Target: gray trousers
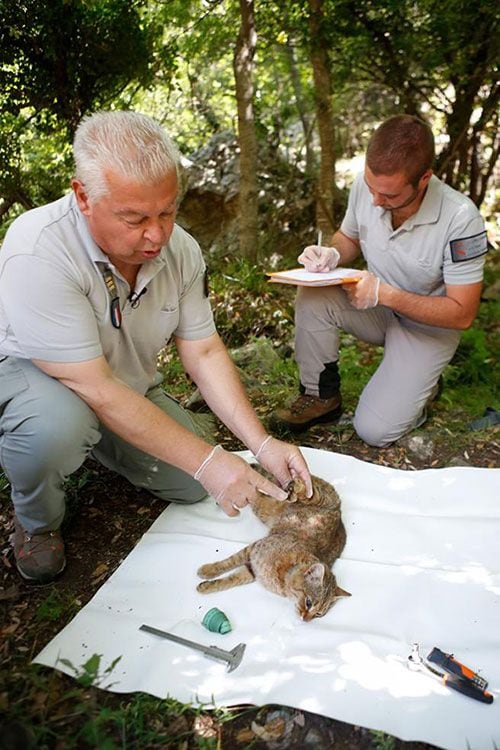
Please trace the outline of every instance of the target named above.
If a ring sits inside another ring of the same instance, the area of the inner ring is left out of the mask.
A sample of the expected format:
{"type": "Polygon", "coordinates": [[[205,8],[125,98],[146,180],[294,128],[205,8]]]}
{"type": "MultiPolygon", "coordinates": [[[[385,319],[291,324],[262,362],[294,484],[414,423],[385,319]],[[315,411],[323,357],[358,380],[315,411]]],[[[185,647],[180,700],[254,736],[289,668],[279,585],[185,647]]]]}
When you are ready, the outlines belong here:
{"type": "MultiPolygon", "coordinates": [[[[134,486],[144,488],[153,494],[168,501],[193,503],[207,496],[204,488],[188,474],[135,448],[101,425],[93,411],[70,389],[42,372],[29,360],[6,357],[0,364],[0,464],[11,485],[11,495],[17,517],[24,529],[30,533],[58,529],[63,519],[65,510],[63,482],[80,467],[90,452],[102,464],[128,479],[134,486]]],[[[146,397],[179,423],[191,431],[196,433],[196,428],[189,414],[158,385],[147,391],[146,397]]]]}
{"type": "Polygon", "coordinates": [[[318,396],[320,375],[327,363],[338,361],[339,354],[339,328],[366,342],[384,346],[383,360],[362,392],[354,415],[354,426],[357,433],[368,444],[381,447],[396,440],[419,423],[429,396],[440,375],[453,356],[460,338],[460,332],[452,329],[424,327],[398,316],[386,307],[380,306],[366,310],[357,310],[350,304],[344,291],[339,287],[302,288],[298,290],[295,315],[296,329],[295,352],[300,371],[300,379],[306,394],[318,396]]]}

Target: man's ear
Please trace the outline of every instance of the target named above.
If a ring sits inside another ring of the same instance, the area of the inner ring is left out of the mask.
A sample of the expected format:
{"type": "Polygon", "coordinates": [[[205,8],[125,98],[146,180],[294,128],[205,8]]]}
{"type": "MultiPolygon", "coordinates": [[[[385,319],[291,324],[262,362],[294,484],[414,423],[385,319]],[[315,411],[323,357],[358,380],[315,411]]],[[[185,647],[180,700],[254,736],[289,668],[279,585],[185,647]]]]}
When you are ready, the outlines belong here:
{"type": "Polygon", "coordinates": [[[75,195],[78,206],[84,215],[88,215],[91,213],[91,209],[88,197],[84,186],[82,182],[76,178],[71,178],[71,186],[75,195]]]}
{"type": "Polygon", "coordinates": [[[428,187],[427,186],[431,177],[432,177],[433,171],[432,169],[427,169],[421,177],[419,183],[420,181],[420,188],[428,187]]]}

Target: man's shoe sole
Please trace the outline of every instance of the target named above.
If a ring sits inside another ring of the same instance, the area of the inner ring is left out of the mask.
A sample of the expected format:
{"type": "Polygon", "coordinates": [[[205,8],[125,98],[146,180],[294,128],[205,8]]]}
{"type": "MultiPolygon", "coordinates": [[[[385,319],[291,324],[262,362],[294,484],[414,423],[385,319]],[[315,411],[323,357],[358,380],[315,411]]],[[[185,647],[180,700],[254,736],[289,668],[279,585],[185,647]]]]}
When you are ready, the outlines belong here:
{"type": "Polygon", "coordinates": [[[38,576],[33,576],[29,575],[22,570],[16,562],[16,567],[19,573],[23,579],[30,583],[35,583],[44,584],[49,583],[57,579],[62,573],[65,569],[66,565],[66,559],[60,569],[60,570],[55,573],[49,573],[38,576]]]}
{"type": "Polygon", "coordinates": [[[297,433],[306,431],[311,427],[318,424],[323,424],[333,422],[338,420],[342,413],[342,406],[340,406],[335,409],[330,411],[325,414],[310,420],[308,422],[299,424],[286,422],[276,417],[275,418],[276,423],[281,427],[285,427],[292,432],[297,433]]]}

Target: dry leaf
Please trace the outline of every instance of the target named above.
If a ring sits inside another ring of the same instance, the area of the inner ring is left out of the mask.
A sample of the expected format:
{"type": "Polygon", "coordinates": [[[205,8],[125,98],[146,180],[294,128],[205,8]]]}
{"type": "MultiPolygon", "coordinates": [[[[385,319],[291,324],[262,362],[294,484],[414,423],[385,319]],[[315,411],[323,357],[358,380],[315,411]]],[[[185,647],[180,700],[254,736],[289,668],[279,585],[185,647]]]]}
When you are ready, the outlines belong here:
{"type": "Polygon", "coordinates": [[[239,730],[236,735],[235,738],[238,743],[251,743],[255,738],[255,734],[249,727],[239,730]]]}
{"type": "Polygon", "coordinates": [[[109,567],[107,563],[99,563],[91,575],[92,578],[97,578],[101,576],[107,572],[109,567]]]}

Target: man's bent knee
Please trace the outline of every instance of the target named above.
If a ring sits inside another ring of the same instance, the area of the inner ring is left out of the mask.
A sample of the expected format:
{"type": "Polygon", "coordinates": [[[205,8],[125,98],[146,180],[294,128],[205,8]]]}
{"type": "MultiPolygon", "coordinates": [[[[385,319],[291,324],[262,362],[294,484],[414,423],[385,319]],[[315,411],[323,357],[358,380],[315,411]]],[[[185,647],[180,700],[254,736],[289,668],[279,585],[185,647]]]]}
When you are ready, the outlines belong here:
{"type": "Polygon", "coordinates": [[[388,424],[382,420],[374,413],[364,410],[362,414],[358,408],[353,421],[353,425],[356,432],[360,439],[371,446],[381,448],[387,446],[396,440],[405,432],[403,431],[398,432],[394,426],[388,424]]]}

